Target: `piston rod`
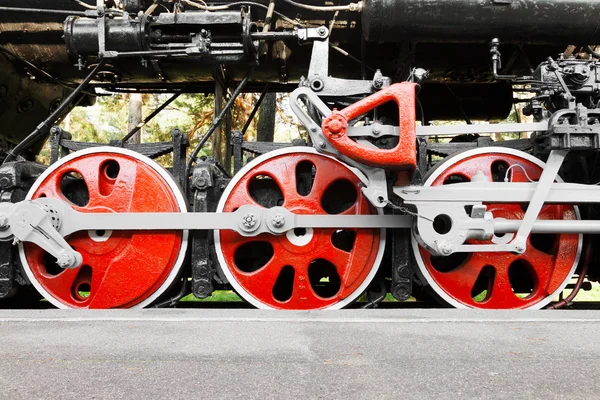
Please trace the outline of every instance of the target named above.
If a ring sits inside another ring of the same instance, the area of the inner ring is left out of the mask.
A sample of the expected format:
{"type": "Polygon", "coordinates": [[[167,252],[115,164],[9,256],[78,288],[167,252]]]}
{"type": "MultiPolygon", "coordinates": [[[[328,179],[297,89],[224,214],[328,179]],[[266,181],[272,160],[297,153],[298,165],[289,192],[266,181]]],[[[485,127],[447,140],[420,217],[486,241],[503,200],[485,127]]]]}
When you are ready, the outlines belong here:
{"type": "MultiPolygon", "coordinates": [[[[562,233],[567,234],[595,234],[600,233],[600,221],[592,220],[537,220],[534,224],[531,233],[546,234],[558,234],[562,233]]],[[[510,233],[517,232],[523,222],[520,220],[506,220],[494,219],[493,221],[494,233],[499,234],[510,233]]]]}

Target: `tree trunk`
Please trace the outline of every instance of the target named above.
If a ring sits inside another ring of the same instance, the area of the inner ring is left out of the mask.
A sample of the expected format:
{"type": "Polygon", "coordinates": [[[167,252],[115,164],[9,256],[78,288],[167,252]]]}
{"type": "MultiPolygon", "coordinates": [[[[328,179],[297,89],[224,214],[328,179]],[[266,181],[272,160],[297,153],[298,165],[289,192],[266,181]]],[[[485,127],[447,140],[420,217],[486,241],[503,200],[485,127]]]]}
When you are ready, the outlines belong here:
{"type": "Polygon", "coordinates": [[[224,158],[222,162],[223,168],[231,174],[232,154],[231,134],[232,132],[232,109],[226,114],[225,120],[223,122],[225,130],[223,137],[224,143],[224,158]]]}
{"type": "Polygon", "coordinates": [[[274,136],[276,113],[276,93],[267,93],[264,98],[259,111],[259,117],[257,129],[257,141],[262,142],[274,142],[274,136]]]}
{"type": "MultiPolygon", "coordinates": [[[[222,145],[222,141],[223,123],[221,123],[215,130],[212,136],[212,152],[215,160],[221,163],[223,159],[222,145]]],[[[214,120],[219,115],[223,108],[224,102],[224,97],[225,89],[220,85],[218,81],[215,81],[214,109],[214,120]]]]}
{"type": "MultiPolygon", "coordinates": [[[[130,132],[143,122],[142,107],[143,105],[142,94],[138,93],[131,93],[129,99],[129,113],[128,128],[128,132],[130,132]]],[[[133,135],[129,141],[131,143],[141,143],[142,133],[143,129],[140,129],[137,133],[133,135]]]]}

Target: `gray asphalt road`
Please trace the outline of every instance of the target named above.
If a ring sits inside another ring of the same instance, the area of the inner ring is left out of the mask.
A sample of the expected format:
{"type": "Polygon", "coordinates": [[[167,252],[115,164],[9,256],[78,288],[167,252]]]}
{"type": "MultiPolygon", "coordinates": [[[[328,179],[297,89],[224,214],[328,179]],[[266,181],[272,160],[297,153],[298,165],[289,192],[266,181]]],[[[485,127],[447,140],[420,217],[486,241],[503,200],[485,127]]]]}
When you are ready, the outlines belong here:
{"type": "Polygon", "coordinates": [[[14,399],[195,398],[238,398],[267,399],[300,398],[422,399],[493,398],[519,399],[524,398],[599,398],[600,392],[600,311],[536,312],[482,312],[447,310],[353,310],[319,313],[276,313],[253,310],[165,310],[90,312],[41,310],[37,311],[0,311],[0,397],[14,399]]]}

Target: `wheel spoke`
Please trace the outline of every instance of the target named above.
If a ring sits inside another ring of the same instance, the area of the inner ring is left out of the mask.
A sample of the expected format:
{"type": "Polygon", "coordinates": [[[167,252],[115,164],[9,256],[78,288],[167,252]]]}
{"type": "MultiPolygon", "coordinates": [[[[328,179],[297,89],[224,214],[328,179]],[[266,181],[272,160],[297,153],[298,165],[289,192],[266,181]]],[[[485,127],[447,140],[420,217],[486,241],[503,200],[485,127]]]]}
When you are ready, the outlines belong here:
{"type": "Polygon", "coordinates": [[[47,277],[44,281],[44,285],[46,290],[54,294],[58,297],[62,299],[72,299],[72,288],[79,271],[78,269],[65,269],[64,271],[57,275],[51,277],[47,277]]]}
{"type": "Polygon", "coordinates": [[[448,272],[439,272],[434,269],[434,276],[437,282],[439,282],[442,287],[452,289],[448,290],[448,294],[466,303],[472,303],[472,290],[483,268],[488,264],[485,259],[478,254],[473,254],[470,258],[468,262],[448,272]]]}
{"type": "Polygon", "coordinates": [[[506,271],[496,271],[495,277],[491,291],[485,301],[486,305],[499,309],[514,308],[519,308],[524,302],[523,300],[517,297],[512,288],[508,274],[506,271]]]}
{"type": "Polygon", "coordinates": [[[332,263],[336,268],[339,275],[342,279],[342,282],[346,282],[347,278],[346,274],[350,272],[348,268],[352,258],[353,253],[346,252],[337,248],[330,244],[321,246],[319,250],[315,255],[315,259],[320,258],[324,259],[332,263]]]}
{"type": "Polygon", "coordinates": [[[281,271],[285,265],[279,257],[273,257],[268,263],[258,270],[250,274],[239,274],[238,276],[240,281],[249,293],[259,299],[273,299],[273,289],[281,271]]]}
{"type": "Polygon", "coordinates": [[[321,298],[316,295],[312,288],[309,279],[298,273],[294,278],[294,290],[291,298],[288,303],[288,306],[297,309],[311,309],[320,308],[324,302],[321,298]]]}
{"type": "Polygon", "coordinates": [[[295,170],[297,164],[297,160],[290,160],[287,162],[282,162],[282,165],[264,165],[252,171],[251,178],[246,177],[242,180],[247,180],[249,181],[259,176],[268,176],[275,182],[284,195],[284,207],[290,207],[287,203],[291,201],[293,203],[300,196],[297,191],[296,174],[295,170]]]}
{"type": "Polygon", "coordinates": [[[320,201],[320,199],[323,194],[331,185],[331,184],[341,177],[334,172],[336,171],[329,171],[322,168],[318,168],[314,179],[312,189],[309,195],[310,196],[320,201]]]}
{"type": "Polygon", "coordinates": [[[237,209],[245,205],[250,205],[258,207],[265,208],[254,200],[249,192],[246,183],[248,182],[241,182],[234,192],[229,197],[230,200],[224,210],[226,212],[232,212],[237,209]]]}

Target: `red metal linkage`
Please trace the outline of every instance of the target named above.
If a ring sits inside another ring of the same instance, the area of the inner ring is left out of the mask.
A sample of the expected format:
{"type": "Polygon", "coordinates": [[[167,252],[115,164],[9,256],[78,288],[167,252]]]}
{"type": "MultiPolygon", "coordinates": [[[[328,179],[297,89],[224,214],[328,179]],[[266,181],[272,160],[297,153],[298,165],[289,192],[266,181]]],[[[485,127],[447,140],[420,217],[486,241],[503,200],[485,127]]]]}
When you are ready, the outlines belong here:
{"type": "Polygon", "coordinates": [[[416,103],[415,84],[406,82],[392,85],[340,111],[334,110],[330,116],[324,120],[322,125],[323,133],[337,150],[342,154],[354,160],[374,167],[397,170],[411,170],[416,168],[416,112],[415,107],[416,103]],[[400,134],[398,145],[392,149],[382,149],[368,148],[360,145],[347,136],[348,122],[390,101],[397,102],[399,109],[400,134]]]}

